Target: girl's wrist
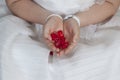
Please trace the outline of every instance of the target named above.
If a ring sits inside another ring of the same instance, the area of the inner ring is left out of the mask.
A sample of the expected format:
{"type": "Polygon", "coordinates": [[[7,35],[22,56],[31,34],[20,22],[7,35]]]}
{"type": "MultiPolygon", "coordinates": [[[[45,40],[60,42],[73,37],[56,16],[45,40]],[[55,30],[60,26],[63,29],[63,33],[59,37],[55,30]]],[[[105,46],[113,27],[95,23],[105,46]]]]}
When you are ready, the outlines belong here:
{"type": "Polygon", "coordinates": [[[78,16],[74,15],[68,15],[66,16],[65,16],[64,20],[71,19],[77,22],[78,26],[80,27],[81,26],[81,22],[78,16]]]}
{"type": "Polygon", "coordinates": [[[49,11],[45,11],[43,14],[42,16],[41,14],[41,17],[39,21],[39,24],[43,25],[46,24],[46,19],[49,15],[53,14],[53,13],[49,11]]]}
{"type": "Polygon", "coordinates": [[[45,24],[49,19],[54,18],[58,18],[62,20],[63,20],[62,16],[57,14],[50,14],[50,16],[49,14],[45,20],[45,24]]]}

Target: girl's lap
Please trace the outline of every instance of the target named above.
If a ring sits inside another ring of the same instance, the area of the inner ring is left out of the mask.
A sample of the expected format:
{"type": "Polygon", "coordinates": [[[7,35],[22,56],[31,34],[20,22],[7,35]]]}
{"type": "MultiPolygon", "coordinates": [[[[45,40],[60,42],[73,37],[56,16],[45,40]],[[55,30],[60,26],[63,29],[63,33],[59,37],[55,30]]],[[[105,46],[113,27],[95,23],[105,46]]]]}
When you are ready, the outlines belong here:
{"type": "Polygon", "coordinates": [[[1,43],[0,42],[0,46],[2,50],[0,53],[2,52],[1,60],[2,64],[1,62],[2,70],[1,68],[2,74],[2,80],[34,80],[43,79],[47,80],[48,76],[49,75],[45,73],[48,73],[48,60],[49,50],[41,43],[31,38],[30,36],[34,36],[33,32],[26,26],[31,26],[23,20],[17,17],[13,16],[10,15],[10,16],[3,17],[1,20],[0,25],[1,28],[0,29],[2,32],[2,34],[0,34],[1,39],[3,39],[1,43]],[[3,28],[2,26],[4,26],[4,30],[3,28]]]}
{"type": "Polygon", "coordinates": [[[81,78],[81,80],[88,80],[88,77],[91,80],[105,80],[114,79],[112,78],[118,79],[119,78],[118,73],[119,75],[119,71],[116,71],[119,69],[120,65],[119,64],[120,56],[119,52],[120,54],[120,36],[116,34],[120,34],[119,28],[118,30],[114,29],[107,29],[105,30],[99,30],[99,31],[95,33],[94,38],[93,36],[91,40],[81,40],[78,45],[73,52],[73,55],[68,57],[58,59],[59,61],[61,71],[64,73],[65,80],[75,80],[81,78]],[[112,75],[113,72],[114,74],[115,75],[111,76],[108,75],[112,75]],[[103,76],[105,76],[109,76],[106,78],[103,76]],[[87,77],[86,75],[87,73],[87,77]],[[97,74],[97,78],[96,76],[97,74]],[[117,75],[117,78],[116,77],[117,75]]]}
{"type": "MultiPolygon", "coordinates": [[[[107,75],[112,73],[112,70],[110,69],[118,68],[119,65],[117,65],[119,60],[119,52],[120,44],[119,46],[120,36],[117,34],[120,34],[119,28],[114,29],[110,28],[111,29],[102,29],[96,32],[91,39],[91,40],[81,40],[78,45],[74,51],[74,55],[65,57],[66,58],[58,58],[57,62],[58,60],[59,65],[57,65],[63,72],[66,80],[75,80],[79,77],[83,79],[83,80],[88,78],[89,77],[91,77],[91,79],[97,75],[101,78],[103,77],[101,77],[105,70],[106,70],[106,73],[103,75],[107,75]],[[84,75],[89,74],[89,76],[87,77],[84,75]],[[111,73],[108,73],[107,70],[110,71],[111,71],[111,73]],[[71,77],[74,75],[76,75],[75,77],[71,77]],[[113,66],[113,64],[115,65],[117,66],[113,66]],[[111,60],[112,62],[112,63],[110,62],[111,60]]],[[[6,54],[6,58],[3,60],[2,61],[6,60],[4,64],[5,64],[3,70],[1,71],[3,71],[6,78],[4,79],[7,80],[11,79],[14,80],[19,80],[20,77],[25,79],[26,80],[44,79],[48,77],[46,74],[48,70],[48,59],[49,51],[42,42],[39,42],[35,40],[28,36],[22,34],[20,35],[19,35],[15,38],[11,47],[11,51],[9,56],[9,54],[6,54]],[[14,73],[18,72],[17,73],[17,74],[14,73]],[[41,73],[42,77],[40,75],[41,73]]],[[[114,75],[118,73],[116,72],[118,71],[114,71],[114,75]]]]}

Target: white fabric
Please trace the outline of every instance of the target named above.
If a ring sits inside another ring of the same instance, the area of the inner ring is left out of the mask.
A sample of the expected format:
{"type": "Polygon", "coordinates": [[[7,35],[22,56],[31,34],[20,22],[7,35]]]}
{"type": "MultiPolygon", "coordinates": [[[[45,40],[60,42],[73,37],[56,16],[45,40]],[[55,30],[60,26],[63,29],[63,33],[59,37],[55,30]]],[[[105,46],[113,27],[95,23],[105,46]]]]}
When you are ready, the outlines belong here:
{"type": "Polygon", "coordinates": [[[77,13],[75,12],[79,11],[84,11],[89,9],[89,7],[90,7],[97,2],[97,3],[101,3],[105,0],[34,0],[35,2],[39,4],[43,7],[47,9],[56,13],[65,15],[77,13]],[[64,5],[64,9],[63,7],[64,5]]]}
{"type": "Polygon", "coordinates": [[[9,14],[11,14],[6,5],[5,0],[0,0],[0,18],[9,14]]]}
{"type": "Polygon", "coordinates": [[[48,69],[44,67],[49,65],[47,65],[49,52],[48,50],[44,50],[45,49],[43,46],[43,50],[40,46],[38,42],[31,39],[30,36],[34,36],[35,35],[29,27],[31,25],[19,18],[11,15],[9,16],[7,16],[0,19],[0,33],[1,31],[0,38],[1,36],[0,43],[0,49],[2,68],[2,79],[0,80],[33,80],[37,79],[42,76],[42,78],[49,78],[43,75],[46,75],[45,69],[46,70],[48,69]],[[39,69],[41,70],[36,73],[36,71],[39,69]],[[17,47],[16,45],[14,44],[17,44],[17,47]],[[33,66],[37,66],[35,67],[33,66]],[[43,70],[42,68],[43,66],[43,70]],[[36,74],[34,74],[35,72],[36,74]],[[29,73],[29,77],[28,75],[29,73]],[[15,45],[15,48],[14,46],[15,45]],[[41,53],[42,52],[44,53],[41,53]],[[38,66],[38,69],[37,67],[38,66]],[[33,76],[34,75],[34,78],[33,76]]]}
{"type": "MultiPolygon", "coordinates": [[[[119,14],[113,17],[110,21],[103,25],[98,26],[96,25],[92,25],[88,27],[84,28],[82,28],[81,33],[81,37],[80,41],[77,46],[74,50],[74,52],[69,55],[61,57],[55,57],[54,55],[53,63],[48,63],[48,59],[49,51],[45,45],[43,44],[43,40],[38,30],[38,35],[37,35],[40,40],[41,41],[36,41],[38,40],[31,38],[36,36],[35,32],[31,29],[35,26],[32,26],[23,20],[17,17],[11,15],[4,17],[2,17],[6,15],[2,14],[1,13],[2,18],[0,18],[0,59],[2,68],[1,70],[2,72],[0,80],[120,80],[120,28],[120,18],[119,14]],[[97,26],[97,31],[96,29],[97,26]],[[83,32],[88,32],[86,33],[83,32]]],[[[49,0],[47,1],[51,1],[58,2],[54,0],[49,0]]],[[[4,14],[5,9],[1,10],[4,14]]],[[[48,4],[44,4],[44,6],[48,5],[49,6],[48,4]]],[[[70,0],[67,2],[69,2],[74,0],[70,0]]],[[[5,12],[5,14],[8,13],[9,12],[5,12]]],[[[54,11],[57,13],[57,10],[54,11]]],[[[63,12],[64,14],[64,11],[60,11],[63,12]]],[[[39,24],[38,27],[40,27],[39,24]]],[[[46,1],[48,0],[43,0],[46,1]]]]}

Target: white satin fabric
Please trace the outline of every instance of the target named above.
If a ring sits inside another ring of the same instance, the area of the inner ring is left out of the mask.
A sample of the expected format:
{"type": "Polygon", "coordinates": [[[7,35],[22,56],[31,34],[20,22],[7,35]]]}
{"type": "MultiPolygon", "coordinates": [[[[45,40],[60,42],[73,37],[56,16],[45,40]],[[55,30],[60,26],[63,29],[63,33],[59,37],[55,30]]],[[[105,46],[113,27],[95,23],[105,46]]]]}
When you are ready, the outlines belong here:
{"type": "MultiPolygon", "coordinates": [[[[49,62],[49,50],[43,42],[42,34],[42,29],[37,32],[32,28],[36,28],[34,26],[29,24],[23,20],[19,18],[12,15],[7,16],[0,19],[0,41],[1,71],[1,76],[0,80],[120,80],[120,28],[120,16],[115,15],[112,19],[103,25],[92,25],[86,28],[82,28],[80,41],[72,53],[68,55],[62,57],[58,57],[54,56],[52,62],[49,62]],[[83,32],[86,31],[86,33],[83,32]]],[[[68,14],[75,13],[77,9],[77,7],[75,11],[71,11],[71,10],[74,6],[69,6],[70,10],[69,10],[61,4],[65,2],[67,3],[65,5],[71,4],[75,4],[75,3],[71,3],[75,1],[78,6],[78,0],[65,0],[67,1],[59,0],[43,0],[45,1],[40,0],[36,0],[37,3],[47,7],[43,7],[47,9],[52,9],[50,4],[53,4],[53,2],[61,2],[54,6],[55,10],[51,10],[57,13],[68,14]],[[47,1],[51,3],[43,3],[47,1]],[[69,13],[66,12],[67,9],[69,13]],[[58,8],[58,6],[60,7],[62,8],[58,8]]],[[[79,3],[83,3],[85,1],[87,6],[87,1],[89,1],[93,4],[95,0],[81,0],[79,3]]],[[[92,5],[90,5],[84,8],[85,9],[86,9],[92,5]]],[[[38,27],[42,27],[40,26],[38,25],[38,27]]]]}
{"type": "Polygon", "coordinates": [[[104,2],[106,0],[34,0],[36,3],[40,5],[46,9],[47,9],[54,12],[54,13],[66,15],[71,14],[73,14],[79,11],[84,11],[89,9],[89,6],[90,8],[93,4],[97,3],[100,4],[104,2]]]}

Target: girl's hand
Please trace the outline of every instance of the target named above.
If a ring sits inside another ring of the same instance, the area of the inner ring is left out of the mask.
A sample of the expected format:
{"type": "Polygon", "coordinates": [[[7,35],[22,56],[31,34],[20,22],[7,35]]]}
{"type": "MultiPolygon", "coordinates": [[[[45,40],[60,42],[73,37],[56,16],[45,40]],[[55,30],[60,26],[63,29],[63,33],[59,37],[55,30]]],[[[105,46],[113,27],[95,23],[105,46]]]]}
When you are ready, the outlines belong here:
{"type": "Polygon", "coordinates": [[[57,16],[53,16],[49,18],[44,26],[43,30],[43,34],[45,35],[43,35],[45,39],[45,41],[48,46],[52,51],[59,52],[59,49],[56,48],[53,43],[51,37],[51,33],[54,32],[59,31],[57,30],[62,30],[63,32],[63,20],[57,16]]]}
{"type": "Polygon", "coordinates": [[[80,28],[77,22],[75,22],[77,21],[72,18],[65,20],[63,26],[64,24],[64,32],[65,36],[69,43],[69,44],[68,48],[63,51],[60,52],[60,54],[67,54],[71,52],[77,44],[80,38],[79,39],[80,35],[80,28]]]}

